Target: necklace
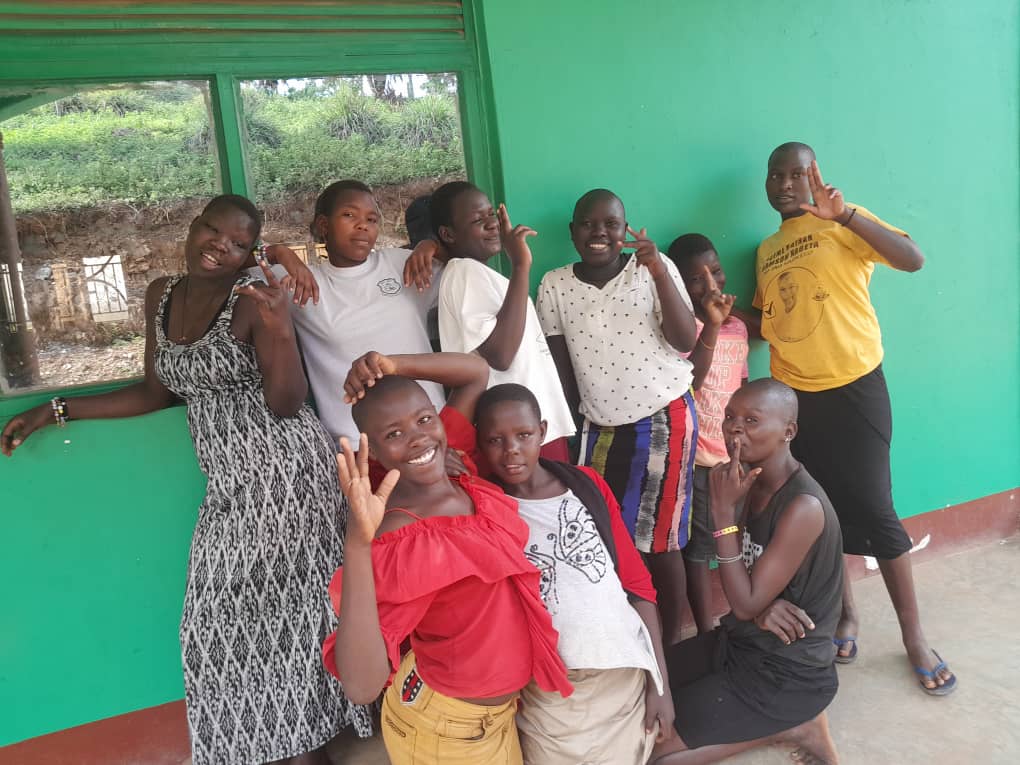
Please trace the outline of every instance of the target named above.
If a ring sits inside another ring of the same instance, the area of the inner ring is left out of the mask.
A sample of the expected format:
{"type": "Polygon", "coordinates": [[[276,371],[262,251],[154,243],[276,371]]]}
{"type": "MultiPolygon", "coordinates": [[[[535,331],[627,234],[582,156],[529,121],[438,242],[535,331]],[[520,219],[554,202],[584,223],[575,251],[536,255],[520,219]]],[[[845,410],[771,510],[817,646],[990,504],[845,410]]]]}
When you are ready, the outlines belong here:
{"type": "MultiPolygon", "coordinates": [[[[183,280],[184,288],[183,301],[179,312],[178,331],[173,334],[175,338],[174,342],[178,344],[185,344],[189,342],[189,333],[186,327],[187,318],[189,314],[188,305],[189,296],[190,276],[185,276],[183,280]]],[[[199,316],[205,316],[218,295],[214,292],[211,299],[207,299],[201,306],[201,310],[194,313],[199,316]]]]}

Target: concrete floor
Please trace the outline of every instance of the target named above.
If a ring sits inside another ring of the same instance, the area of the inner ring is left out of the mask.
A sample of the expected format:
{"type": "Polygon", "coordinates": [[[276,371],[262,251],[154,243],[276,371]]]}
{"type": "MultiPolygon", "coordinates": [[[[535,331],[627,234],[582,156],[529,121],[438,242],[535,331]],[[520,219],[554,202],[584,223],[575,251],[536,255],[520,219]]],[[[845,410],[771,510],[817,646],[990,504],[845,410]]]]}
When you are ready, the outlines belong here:
{"type": "MultiPolygon", "coordinates": [[[[1017,584],[1020,579],[1020,536],[994,544],[970,549],[914,566],[918,595],[928,639],[958,676],[959,686],[955,693],[945,698],[928,697],[920,689],[900,645],[897,623],[880,577],[873,576],[857,583],[855,590],[863,621],[859,658],[855,664],[839,668],[841,688],[829,711],[831,728],[844,765],[968,765],[975,763],[1002,765],[1020,763],[1020,659],[1014,641],[1020,632],[1017,584]]],[[[331,753],[335,765],[388,765],[381,738],[340,741],[331,753]]],[[[736,765],[777,765],[790,762],[786,751],[777,748],[752,751],[727,761],[736,765]]]]}

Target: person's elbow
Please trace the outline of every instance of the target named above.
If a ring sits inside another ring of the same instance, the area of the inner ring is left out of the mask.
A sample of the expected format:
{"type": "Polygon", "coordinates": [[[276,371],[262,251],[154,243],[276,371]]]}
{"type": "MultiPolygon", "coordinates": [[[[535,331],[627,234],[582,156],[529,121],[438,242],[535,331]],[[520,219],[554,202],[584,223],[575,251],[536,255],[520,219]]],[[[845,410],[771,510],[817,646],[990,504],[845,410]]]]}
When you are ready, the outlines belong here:
{"type": "Polygon", "coordinates": [[[359,705],[368,705],[373,703],[377,699],[382,688],[363,684],[341,681],[344,694],[351,703],[359,705]]]}
{"type": "Polygon", "coordinates": [[[904,251],[897,266],[898,270],[912,273],[921,270],[925,263],[925,258],[922,252],[915,242],[909,239],[904,237],[902,241],[904,247],[904,251]]]}
{"type": "Polygon", "coordinates": [[[490,352],[484,356],[486,363],[494,370],[504,372],[508,370],[511,365],[514,357],[510,354],[498,352],[490,352]]]}
{"type": "Polygon", "coordinates": [[[758,616],[762,609],[749,608],[747,605],[730,603],[730,607],[734,617],[740,621],[752,621],[758,616]]]}

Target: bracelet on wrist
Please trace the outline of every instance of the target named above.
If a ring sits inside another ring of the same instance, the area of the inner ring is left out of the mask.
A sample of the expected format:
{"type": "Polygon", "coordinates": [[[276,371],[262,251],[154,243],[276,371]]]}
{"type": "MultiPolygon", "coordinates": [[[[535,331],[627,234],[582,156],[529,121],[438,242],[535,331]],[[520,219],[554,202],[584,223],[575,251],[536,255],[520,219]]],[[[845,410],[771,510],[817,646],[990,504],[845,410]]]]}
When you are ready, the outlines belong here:
{"type": "Polygon", "coordinates": [[[845,221],[839,221],[840,225],[845,227],[849,225],[856,213],[857,209],[855,208],[847,208],[851,211],[845,221]]]}
{"type": "Polygon", "coordinates": [[[717,530],[712,533],[713,538],[717,539],[723,536],[733,533],[739,532],[739,527],[735,525],[731,525],[722,529],[717,530]]]}
{"type": "Polygon", "coordinates": [[[742,554],[737,554],[737,555],[726,557],[715,556],[717,563],[721,564],[728,563],[732,563],[740,561],[744,558],[742,554]]]}
{"type": "Polygon", "coordinates": [[[716,347],[716,345],[710,345],[706,344],[700,335],[699,336],[698,341],[702,346],[708,350],[714,350],[716,347]]]}
{"type": "Polygon", "coordinates": [[[60,427],[64,427],[69,419],[67,405],[65,398],[58,395],[51,400],[51,406],[56,424],[60,427]]]}

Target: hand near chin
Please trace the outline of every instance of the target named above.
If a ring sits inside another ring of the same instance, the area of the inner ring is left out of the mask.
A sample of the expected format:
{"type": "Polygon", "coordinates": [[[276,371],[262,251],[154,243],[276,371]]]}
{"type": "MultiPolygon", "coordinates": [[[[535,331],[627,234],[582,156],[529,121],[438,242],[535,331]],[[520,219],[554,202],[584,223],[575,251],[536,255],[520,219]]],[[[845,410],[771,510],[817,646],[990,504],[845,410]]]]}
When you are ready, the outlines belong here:
{"type": "Polygon", "coordinates": [[[761,472],[761,467],[747,472],[740,461],[741,446],[739,441],[735,441],[731,460],[727,463],[721,463],[712,468],[709,475],[710,495],[713,516],[717,529],[733,524],[733,510],[744,497],[761,472]]]}
{"type": "Polygon", "coordinates": [[[376,492],[372,492],[369,474],[367,435],[361,433],[359,451],[355,456],[348,439],[340,438],[341,454],[337,455],[338,471],[341,489],[348,501],[347,543],[370,545],[383,520],[387,500],[399,480],[400,475],[398,470],[390,470],[380,484],[376,492]]]}
{"type": "Polygon", "coordinates": [[[659,255],[658,246],[648,238],[646,228],[641,228],[638,232],[628,225],[627,230],[629,235],[633,237],[632,241],[620,241],[620,246],[624,249],[633,249],[638,265],[646,267],[653,278],[657,278],[667,275],[666,267],[659,255]]]}
{"type": "Polygon", "coordinates": [[[501,241],[505,252],[509,258],[514,269],[523,269],[530,268],[533,260],[531,250],[526,241],[528,237],[536,236],[537,232],[525,225],[512,226],[505,204],[500,204],[497,214],[499,224],[501,241]]]}

